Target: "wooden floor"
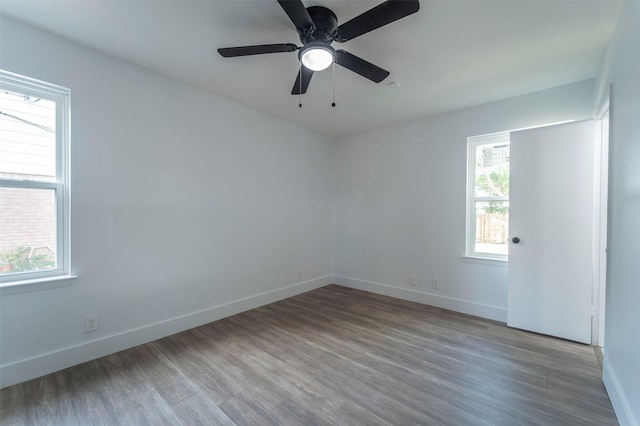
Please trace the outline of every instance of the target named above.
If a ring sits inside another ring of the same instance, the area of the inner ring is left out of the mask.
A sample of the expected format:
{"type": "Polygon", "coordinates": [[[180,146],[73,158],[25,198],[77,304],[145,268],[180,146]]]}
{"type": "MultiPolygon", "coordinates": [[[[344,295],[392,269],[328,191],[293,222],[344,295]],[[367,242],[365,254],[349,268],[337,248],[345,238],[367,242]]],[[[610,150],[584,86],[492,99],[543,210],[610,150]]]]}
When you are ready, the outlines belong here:
{"type": "Polygon", "coordinates": [[[600,368],[592,347],[510,329],[498,323],[413,303],[332,285],[21,384],[0,390],[0,425],[87,425],[240,424],[270,425],[303,424],[376,425],[380,424],[475,425],[493,424],[598,425],[618,424],[601,381],[600,368]]]}

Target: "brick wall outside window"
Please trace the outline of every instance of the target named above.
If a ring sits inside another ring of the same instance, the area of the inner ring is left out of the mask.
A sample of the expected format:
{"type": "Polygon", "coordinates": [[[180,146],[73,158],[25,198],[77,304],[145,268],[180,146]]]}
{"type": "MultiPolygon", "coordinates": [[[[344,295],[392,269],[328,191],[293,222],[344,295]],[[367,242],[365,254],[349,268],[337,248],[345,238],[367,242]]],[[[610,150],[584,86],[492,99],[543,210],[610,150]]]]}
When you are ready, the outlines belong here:
{"type": "MultiPolygon", "coordinates": [[[[0,256],[14,251],[21,247],[28,247],[43,252],[47,251],[46,247],[55,252],[56,246],[56,208],[54,191],[46,190],[0,187],[0,256]]],[[[13,174],[11,178],[18,179],[21,177],[13,174]]]]}

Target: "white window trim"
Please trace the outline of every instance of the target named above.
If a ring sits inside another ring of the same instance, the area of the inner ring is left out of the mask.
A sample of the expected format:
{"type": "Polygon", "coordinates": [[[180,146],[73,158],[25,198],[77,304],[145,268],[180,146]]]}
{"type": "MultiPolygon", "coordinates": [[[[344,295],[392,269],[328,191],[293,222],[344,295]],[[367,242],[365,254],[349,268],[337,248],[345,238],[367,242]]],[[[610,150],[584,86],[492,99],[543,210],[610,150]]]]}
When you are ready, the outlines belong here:
{"type": "Polygon", "coordinates": [[[476,232],[475,202],[480,201],[509,201],[509,197],[474,197],[474,191],[476,178],[475,174],[476,154],[476,149],[479,145],[499,143],[503,142],[508,143],[510,140],[510,132],[498,132],[495,133],[471,137],[467,138],[467,188],[466,211],[466,234],[465,253],[462,257],[463,259],[475,259],[479,261],[489,261],[486,263],[494,263],[495,261],[504,262],[508,262],[508,255],[497,254],[474,251],[476,232]]]}
{"type": "Polygon", "coordinates": [[[0,186],[16,188],[27,188],[55,190],[57,215],[56,220],[56,269],[43,271],[11,273],[0,275],[0,288],[15,286],[23,287],[45,281],[51,281],[51,277],[66,278],[74,278],[71,274],[70,251],[70,172],[69,168],[70,160],[70,90],[63,87],[5,71],[0,69],[0,88],[26,94],[56,102],[56,182],[22,181],[7,179],[0,179],[0,186]]]}

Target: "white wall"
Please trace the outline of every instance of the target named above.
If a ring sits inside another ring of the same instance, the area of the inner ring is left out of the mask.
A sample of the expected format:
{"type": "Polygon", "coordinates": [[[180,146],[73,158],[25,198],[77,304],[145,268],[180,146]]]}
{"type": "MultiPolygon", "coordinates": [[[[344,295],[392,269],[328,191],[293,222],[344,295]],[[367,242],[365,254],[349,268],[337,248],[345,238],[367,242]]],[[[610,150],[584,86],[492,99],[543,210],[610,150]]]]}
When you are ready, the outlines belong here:
{"type": "Polygon", "coordinates": [[[67,287],[12,295],[5,292],[0,299],[0,384],[5,386],[131,346],[330,282],[332,264],[331,241],[332,217],[332,141],[318,135],[135,66],[104,55],[3,17],[0,23],[0,68],[71,88],[72,116],[72,203],[72,270],[80,277],[67,287]],[[88,334],[83,333],[83,316],[91,314],[100,315],[100,331],[88,334]]]}
{"type": "Polygon", "coordinates": [[[461,259],[465,246],[466,158],[467,137],[562,121],[591,118],[593,81],[589,80],[446,114],[375,130],[337,141],[335,149],[336,179],[335,224],[335,282],[499,320],[506,321],[507,286],[507,265],[472,263],[461,259]],[[432,290],[431,277],[440,278],[440,290],[432,290]],[[410,275],[418,276],[418,286],[410,286],[410,275]]]}
{"type": "Polygon", "coordinates": [[[612,84],[610,107],[610,141],[607,286],[605,329],[605,353],[603,379],[621,425],[640,425],[640,196],[640,51],[637,44],[640,39],[640,2],[625,2],[625,4],[596,82],[596,103],[598,107],[606,100],[609,84],[612,84]]]}

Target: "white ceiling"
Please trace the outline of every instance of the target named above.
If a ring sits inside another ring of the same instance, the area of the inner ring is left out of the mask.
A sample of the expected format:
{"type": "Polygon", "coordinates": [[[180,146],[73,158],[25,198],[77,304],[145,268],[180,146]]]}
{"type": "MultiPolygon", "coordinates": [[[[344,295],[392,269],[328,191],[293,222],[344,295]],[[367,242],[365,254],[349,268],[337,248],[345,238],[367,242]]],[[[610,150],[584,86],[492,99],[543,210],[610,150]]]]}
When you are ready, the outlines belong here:
{"type": "MultiPolygon", "coordinates": [[[[341,67],[336,67],[335,87],[337,108],[331,108],[332,94],[331,69],[315,74],[299,109],[297,96],[289,95],[299,66],[296,52],[224,59],[216,53],[216,48],[269,43],[300,43],[293,25],[275,0],[74,0],[1,0],[1,13],[163,74],[194,85],[221,96],[331,137],[348,135],[374,127],[407,121],[422,116],[458,109],[594,77],[618,17],[620,4],[616,1],[548,0],[519,0],[421,1],[421,10],[415,14],[338,46],[390,71],[390,76],[380,84],[373,83],[341,67]],[[390,87],[390,82],[400,82],[401,88],[390,87]]],[[[303,0],[306,6],[323,5],[332,9],[341,24],[381,2],[366,0],[303,0]]]]}

